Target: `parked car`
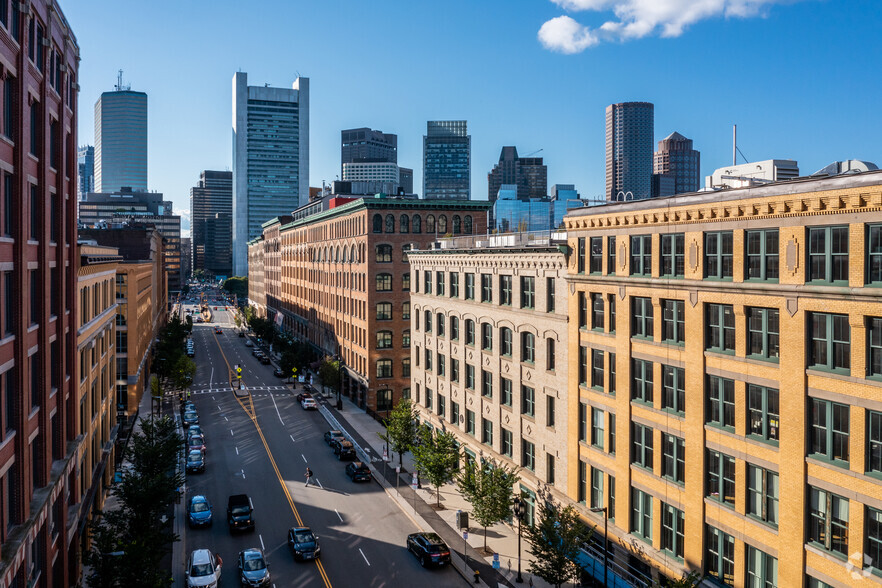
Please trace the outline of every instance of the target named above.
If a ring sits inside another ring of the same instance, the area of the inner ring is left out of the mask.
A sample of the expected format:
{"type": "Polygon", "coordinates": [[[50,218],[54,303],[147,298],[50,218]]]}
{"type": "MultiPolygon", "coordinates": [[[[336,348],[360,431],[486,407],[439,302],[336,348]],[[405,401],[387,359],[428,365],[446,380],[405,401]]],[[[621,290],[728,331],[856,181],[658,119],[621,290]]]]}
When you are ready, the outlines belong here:
{"type": "Polygon", "coordinates": [[[336,440],[341,440],[346,438],[342,431],[338,430],[330,430],[324,433],[324,440],[329,446],[333,446],[333,442],[336,440]]]}
{"type": "Polygon", "coordinates": [[[221,558],[213,554],[207,549],[196,549],[189,556],[186,569],[187,588],[216,588],[221,577],[222,563],[221,558]]]}
{"type": "Polygon", "coordinates": [[[205,443],[205,439],[203,435],[193,435],[188,437],[187,446],[188,444],[188,450],[192,451],[196,450],[205,452],[207,448],[205,443]]]}
{"type": "Polygon", "coordinates": [[[304,391],[301,391],[301,392],[297,394],[296,399],[298,402],[302,402],[303,400],[308,398],[312,399],[312,395],[308,392],[304,391]]]}
{"type": "Polygon", "coordinates": [[[286,376],[284,372],[281,368],[275,368],[273,372],[273,376],[280,378],[285,378],[286,376]]]}
{"type": "Polygon", "coordinates": [[[198,424],[199,420],[198,415],[195,410],[190,411],[185,411],[182,420],[183,425],[188,427],[191,425],[198,424]]]}
{"type": "Polygon", "coordinates": [[[195,356],[195,350],[192,348],[188,348],[186,353],[188,357],[192,357],[191,358],[195,356]]]}
{"type": "Polygon", "coordinates": [[[372,478],[372,474],[368,466],[362,462],[358,461],[348,463],[345,470],[346,475],[354,482],[369,482],[372,478]]]}
{"type": "Polygon", "coordinates": [[[199,449],[192,449],[188,451],[186,463],[186,473],[203,473],[205,470],[205,460],[204,451],[199,449]]]}
{"type": "Polygon", "coordinates": [[[238,494],[229,496],[227,514],[229,528],[231,533],[238,530],[254,530],[253,507],[251,500],[247,494],[238,494]]]}
{"type": "Polygon", "coordinates": [[[267,563],[263,553],[259,548],[250,548],[243,551],[239,552],[238,561],[238,568],[240,576],[240,585],[249,587],[269,585],[271,581],[267,563]]]}
{"type": "Polygon", "coordinates": [[[190,436],[197,435],[204,435],[203,431],[200,426],[198,424],[194,425],[191,425],[187,430],[187,437],[189,438],[190,436]]]}
{"type": "Polygon", "coordinates": [[[313,534],[311,530],[307,527],[292,527],[288,533],[288,546],[295,560],[308,560],[320,558],[320,547],[319,538],[313,534]]]}
{"type": "Polygon", "coordinates": [[[450,563],[450,551],[448,547],[440,537],[436,533],[421,532],[411,534],[407,536],[406,546],[409,552],[413,553],[423,567],[431,565],[443,566],[450,563]]]}
{"type": "Polygon", "coordinates": [[[355,459],[356,455],[354,445],[349,441],[345,439],[334,442],[336,443],[332,446],[335,454],[340,461],[352,459],[355,459]]]}
{"type": "Polygon", "coordinates": [[[238,333],[238,337],[243,338],[245,337],[245,332],[243,331],[239,331],[238,333]]]}
{"type": "Polygon", "coordinates": [[[192,528],[212,525],[212,508],[210,503],[205,495],[193,495],[188,502],[188,524],[192,528]]]}
{"type": "Polygon", "coordinates": [[[253,343],[250,339],[246,339],[245,344],[246,347],[253,347],[253,343]]]}
{"type": "Polygon", "coordinates": [[[308,397],[310,398],[305,398],[301,401],[301,405],[302,409],[307,410],[317,410],[317,405],[315,401],[312,397],[308,397]]]}
{"type": "Polygon", "coordinates": [[[253,356],[258,358],[263,355],[263,352],[259,349],[255,348],[252,352],[252,354],[253,356]]]}

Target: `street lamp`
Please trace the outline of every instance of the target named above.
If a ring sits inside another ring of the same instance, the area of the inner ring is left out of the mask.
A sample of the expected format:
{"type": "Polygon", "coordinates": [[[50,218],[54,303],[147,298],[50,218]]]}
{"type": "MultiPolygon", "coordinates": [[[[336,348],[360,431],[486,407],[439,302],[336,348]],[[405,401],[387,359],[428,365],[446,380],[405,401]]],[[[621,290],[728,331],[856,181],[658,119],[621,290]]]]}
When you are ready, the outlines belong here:
{"type": "Polygon", "coordinates": [[[513,513],[518,520],[518,571],[516,579],[516,583],[522,583],[523,579],[521,571],[521,535],[522,537],[521,529],[522,521],[525,514],[525,505],[523,500],[519,497],[515,497],[513,501],[513,513]]]}
{"type": "Polygon", "coordinates": [[[596,507],[590,509],[591,512],[596,513],[602,513],[604,522],[604,555],[603,559],[604,569],[604,580],[603,582],[604,588],[607,588],[607,579],[608,557],[607,533],[608,515],[608,507],[596,507]]]}

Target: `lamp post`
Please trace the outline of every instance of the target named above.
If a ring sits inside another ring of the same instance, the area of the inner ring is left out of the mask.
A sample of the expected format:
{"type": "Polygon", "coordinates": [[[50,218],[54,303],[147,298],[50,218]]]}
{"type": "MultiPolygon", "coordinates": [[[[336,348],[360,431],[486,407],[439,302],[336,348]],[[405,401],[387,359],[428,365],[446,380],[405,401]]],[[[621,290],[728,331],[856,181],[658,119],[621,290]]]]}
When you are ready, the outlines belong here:
{"type": "Polygon", "coordinates": [[[518,571],[516,579],[516,583],[522,583],[523,579],[521,571],[521,526],[525,511],[525,506],[523,500],[519,497],[515,497],[513,501],[513,513],[518,520],[518,571]]]}
{"type": "Polygon", "coordinates": [[[608,507],[596,507],[590,509],[591,512],[603,514],[604,524],[604,555],[603,559],[604,571],[604,580],[603,582],[604,588],[607,588],[608,553],[607,536],[608,514],[608,507]]]}

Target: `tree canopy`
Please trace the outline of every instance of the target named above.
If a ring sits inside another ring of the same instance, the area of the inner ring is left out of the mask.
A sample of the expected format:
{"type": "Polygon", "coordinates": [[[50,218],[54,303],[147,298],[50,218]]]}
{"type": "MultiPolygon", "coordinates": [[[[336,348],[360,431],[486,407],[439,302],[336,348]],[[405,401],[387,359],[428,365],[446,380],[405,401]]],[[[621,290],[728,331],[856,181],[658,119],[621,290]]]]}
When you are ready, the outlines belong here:
{"type": "Polygon", "coordinates": [[[576,559],[582,547],[590,538],[593,531],[583,523],[576,509],[571,506],[563,507],[546,503],[542,508],[538,524],[525,528],[525,535],[531,546],[530,553],[535,557],[530,566],[530,571],[549,583],[559,588],[564,583],[570,581],[578,581],[581,571],[576,559]]]}
{"type": "Polygon", "coordinates": [[[440,486],[451,481],[459,468],[460,450],[453,434],[428,427],[421,427],[419,435],[419,441],[412,449],[413,458],[418,471],[436,488],[436,506],[440,508],[440,486]]]}
{"type": "Polygon", "coordinates": [[[478,463],[470,459],[465,467],[461,469],[456,478],[458,489],[472,507],[472,516],[484,529],[484,548],[486,552],[487,527],[507,519],[511,514],[514,486],[519,479],[517,468],[493,459],[483,459],[478,463]]]}

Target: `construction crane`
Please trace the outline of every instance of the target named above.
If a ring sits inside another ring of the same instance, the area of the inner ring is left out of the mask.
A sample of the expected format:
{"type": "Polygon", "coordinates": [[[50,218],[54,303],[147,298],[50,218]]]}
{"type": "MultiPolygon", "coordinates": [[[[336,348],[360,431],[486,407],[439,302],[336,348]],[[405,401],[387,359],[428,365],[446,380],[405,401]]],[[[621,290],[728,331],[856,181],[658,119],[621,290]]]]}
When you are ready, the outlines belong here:
{"type": "Polygon", "coordinates": [[[535,155],[545,150],[543,149],[545,148],[541,148],[537,150],[522,156],[520,157],[530,157],[535,155]]]}

